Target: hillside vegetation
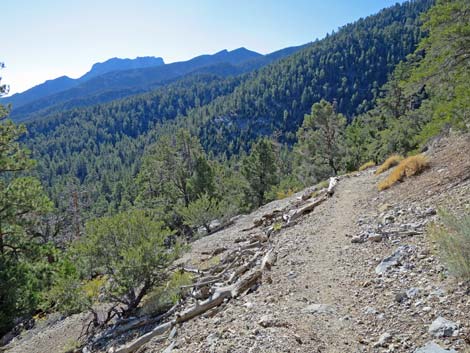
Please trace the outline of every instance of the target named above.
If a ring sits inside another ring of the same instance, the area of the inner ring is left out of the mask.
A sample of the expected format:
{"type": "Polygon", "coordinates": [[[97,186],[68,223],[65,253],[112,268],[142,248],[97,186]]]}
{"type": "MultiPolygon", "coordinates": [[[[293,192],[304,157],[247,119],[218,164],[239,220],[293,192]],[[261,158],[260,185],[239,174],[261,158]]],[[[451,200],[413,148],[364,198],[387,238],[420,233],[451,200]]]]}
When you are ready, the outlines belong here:
{"type": "MultiPolygon", "coordinates": [[[[325,293],[330,293],[321,279],[342,261],[329,259],[329,247],[351,251],[343,245],[350,228],[365,224],[352,221],[367,200],[386,199],[407,182],[416,182],[415,176],[431,165],[433,178],[444,172],[449,185],[469,179],[466,159],[461,167],[437,169],[420,153],[432,147],[430,140],[455,131],[467,131],[470,125],[470,29],[468,0],[420,0],[399,4],[347,26],[289,56],[260,69],[236,77],[197,72],[145,94],[90,107],[57,112],[27,124],[27,128],[4,120],[9,110],[0,108],[0,335],[37,313],[59,312],[68,315],[86,310],[95,313],[88,336],[108,327],[117,318],[126,320],[139,312],[143,302],[164,292],[174,294],[165,307],[155,306],[151,315],[156,316],[185,296],[171,266],[193,240],[233,224],[235,215],[249,212],[278,197],[290,195],[307,186],[317,185],[295,199],[288,199],[283,204],[285,215],[277,209],[257,220],[241,218],[240,232],[256,240],[230,260],[215,257],[227,248],[211,249],[210,271],[220,269],[215,279],[194,271],[211,285],[223,278],[225,286],[219,291],[192,293],[214,307],[243,293],[253,291],[261,273],[273,261],[270,235],[292,226],[324,201],[331,208],[344,236],[333,235],[334,243],[307,247],[301,251],[316,252],[288,265],[295,267],[308,259],[323,259],[326,264],[316,281],[325,293]],[[348,213],[330,201],[339,178],[331,178],[330,190],[325,189],[325,179],[365,168],[383,164],[378,177],[368,168],[359,175],[363,183],[358,194],[353,181],[346,182],[346,196],[340,199],[348,213]],[[240,260],[243,265],[226,279],[229,269],[240,260]],[[107,303],[104,318],[96,311],[103,301],[107,303]],[[388,177],[381,192],[376,191],[376,184],[388,177]],[[262,233],[245,231],[265,226],[262,233]],[[32,160],[27,145],[38,165],[32,160]]],[[[386,239],[365,228],[350,240],[355,244],[386,239]]],[[[190,320],[202,309],[197,305],[168,323],[168,328],[190,320]]],[[[424,224],[412,219],[401,228],[405,234],[422,234],[424,224]]],[[[403,200],[425,194],[421,188],[409,188],[401,195],[403,200]]],[[[327,215],[318,225],[332,235],[336,223],[329,224],[327,215]]],[[[288,255],[290,244],[302,244],[299,231],[282,249],[288,255]]],[[[394,214],[385,214],[395,219],[409,216],[402,208],[394,214]]],[[[392,256],[404,257],[415,250],[410,246],[392,256]]],[[[373,292],[376,288],[374,279],[360,286],[373,292]]],[[[284,273],[280,282],[295,280],[295,274],[284,273]]],[[[425,218],[436,212],[421,211],[415,218],[425,218]]],[[[342,297],[347,304],[354,299],[351,291],[342,297]]],[[[427,263],[413,254],[413,259],[426,269],[427,263]]],[[[440,184],[427,180],[430,189],[440,184]]],[[[360,255],[361,264],[371,263],[360,255]]],[[[343,272],[342,281],[352,278],[343,272]]],[[[457,242],[468,237],[453,237],[457,242]]],[[[338,319],[333,327],[341,329],[338,319]]]]}
{"type": "MultiPolygon", "coordinates": [[[[78,109],[53,115],[28,124],[29,136],[25,141],[40,164],[39,174],[56,203],[68,204],[67,197],[73,188],[89,194],[90,204],[99,206],[100,214],[110,206],[115,210],[121,208],[121,194],[131,193],[126,198],[132,201],[136,196],[131,180],[136,175],[144,148],[157,140],[158,136],[178,128],[188,129],[198,137],[206,153],[228,159],[248,151],[252,143],[260,136],[277,136],[280,143],[290,147],[296,140],[296,132],[314,103],[324,99],[331,102],[335,100],[335,109],[351,120],[355,113],[366,110],[371,106],[395,65],[415,50],[423,34],[420,28],[420,14],[431,5],[432,1],[423,0],[394,6],[375,15],[346,26],[290,56],[252,73],[228,79],[195,75],[148,94],[86,109],[78,109]],[[176,127],[169,121],[178,117],[176,127]]],[[[291,172],[291,167],[287,165],[281,168],[283,174],[291,172]]]]}

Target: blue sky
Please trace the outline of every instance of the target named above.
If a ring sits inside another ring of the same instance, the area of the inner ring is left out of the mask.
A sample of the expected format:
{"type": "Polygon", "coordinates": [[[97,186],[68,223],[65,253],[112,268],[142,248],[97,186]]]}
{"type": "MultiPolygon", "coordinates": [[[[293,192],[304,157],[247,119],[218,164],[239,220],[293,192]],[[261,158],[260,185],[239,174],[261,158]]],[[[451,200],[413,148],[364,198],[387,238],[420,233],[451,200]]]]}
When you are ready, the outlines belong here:
{"type": "Polygon", "coordinates": [[[10,85],[12,93],[23,91],[48,79],[64,75],[76,78],[88,71],[92,64],[112,57],[161,56],[167,62],[186,60],[197,55],[216,52],[222,49],[234,49],[242,46],[261,53],[267,53],[286,47],[306,43],[319,38],[345,24],[374,13],[397,2],[395,0],[185,0],[3,0],[1,6],[3,31],[0,46],[0,60],[8,66],[1,72],[2,82],[10,85]]]}

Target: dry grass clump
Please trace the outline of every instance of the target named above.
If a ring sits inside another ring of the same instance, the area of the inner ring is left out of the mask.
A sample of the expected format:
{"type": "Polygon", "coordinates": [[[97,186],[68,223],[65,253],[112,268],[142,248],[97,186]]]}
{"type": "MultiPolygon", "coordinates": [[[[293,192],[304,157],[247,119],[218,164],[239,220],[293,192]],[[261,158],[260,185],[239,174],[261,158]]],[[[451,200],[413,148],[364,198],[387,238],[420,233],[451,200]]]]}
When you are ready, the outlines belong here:
{"type": "Polygon", "coordinates": [[[440,212],[440,218],[442,225],[435,224],[431,226],[429,233],[431,240],[435,242],[437,246],[438,254],[444,262],[452,274],[465,280],[470,280],[470,216],[467,215],[460,218],[444,212],[440,212]]]}
{"type": "Polygon", "coordinates": [[[429,163],[427,159],[424,155],[420,154],[421,155],[412,156],[405,159],[401,161],[398,165],[390,174],[386,179],[379,183],[378,187],[379,191],[381,191],[389,188],[396,183],[403,180],[405,177],[409,177],[420,173],[428,167],[429,163]]]}
{"type": "Polygon", "coordinates": [[[365,163],[359,167],[359,171],[363,171],[367,169],[375,166],[376,165],[374,161],[369,161],[365,163]]]}
{"type": "Polygon", "coordinates": [[[396,155],[392,155],[386,159],[382,165],[381,164],[377,170],[376,169],[375,175],[378,175],[382,173],[399,164],[404,158],[400,155],[394,154],[396,155]]]}

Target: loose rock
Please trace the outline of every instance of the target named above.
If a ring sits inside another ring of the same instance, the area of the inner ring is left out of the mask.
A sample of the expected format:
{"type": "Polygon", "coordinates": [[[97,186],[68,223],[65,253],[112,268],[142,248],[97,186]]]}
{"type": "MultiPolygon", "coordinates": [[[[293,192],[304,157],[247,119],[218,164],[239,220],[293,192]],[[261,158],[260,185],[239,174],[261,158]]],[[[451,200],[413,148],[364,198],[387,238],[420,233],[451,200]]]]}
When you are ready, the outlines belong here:
{"type": "Polygon", "coordinates": [[[428,331],[432,336],[437,337],[448,337],[454,335],[454,334],[458,329],[458,325],[455,323],[442,317],[439,317],[435,320],[434,320],[430,326],[428,331]]]}

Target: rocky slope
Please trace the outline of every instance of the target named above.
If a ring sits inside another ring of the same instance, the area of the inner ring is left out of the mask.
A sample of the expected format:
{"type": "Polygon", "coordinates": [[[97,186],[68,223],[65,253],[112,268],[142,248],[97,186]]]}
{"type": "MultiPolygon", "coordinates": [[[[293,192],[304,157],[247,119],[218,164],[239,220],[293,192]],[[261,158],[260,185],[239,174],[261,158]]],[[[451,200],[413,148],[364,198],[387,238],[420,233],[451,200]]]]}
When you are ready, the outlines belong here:
{"type": "MultiPolygon", "coordinates": [[[[238,218],[232,226],[195,242],[191,251],[181,261],[186,267],[197,267],[217,260],[239,246],[239,238],[268,231],[277,260],[271,270],[263,273],[262,281],[243,294],[226,301],[219,307],[183,324],[177,325],[170,336],[157,337],[140,348],[139,352],[306,352],[470,352],[470,286],[451,277],[436,255],[434,246],[427,236],[427,224],[438,218],[436,211],[441,207],[461,213],[470,211],[470,135],[436,140],[427,152],[431,167],[421,175],[410,178],[386,191],[378,193],[377,184],[385,176],[375,177],[372,169],[341,177],[333,195],[288,227],[264,226],[258,221],[262,216],[297,204],[302,193],[268,204],[252,214],[238,218]]],[[[63,352],[66,340],[76,339],[77,330],[58,334],[57,325],[16,341],[7,352],[63,352]],[[63,343],[59,350],[58,341],[63,343]]]]}

